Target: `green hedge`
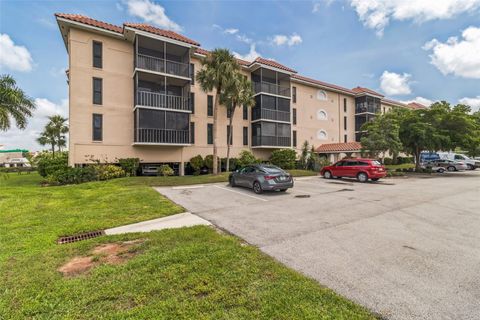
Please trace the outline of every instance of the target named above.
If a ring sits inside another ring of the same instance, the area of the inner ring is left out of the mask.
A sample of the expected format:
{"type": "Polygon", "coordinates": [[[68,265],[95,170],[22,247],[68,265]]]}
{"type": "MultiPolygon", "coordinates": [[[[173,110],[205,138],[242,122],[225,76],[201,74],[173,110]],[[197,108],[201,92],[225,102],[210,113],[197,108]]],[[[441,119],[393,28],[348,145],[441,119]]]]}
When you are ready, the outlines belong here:
{"type": "Polygon", "coordinates": [[[273,151],[270,159],[271,163],[285,170],[292,169],[296,168],[295,167],[296,157],[296,152],[292,149],[280,149],[282,150],[277,150],[273,151]]]}
{"type": "Polygon", "coordinates": [[[37,168],[39,173],[42,177],[46,177],[50,175],[59,170],[66,168],[68,165],[68,152],[58,152],[54,155],[49,152],[44,152],[36,157],[35,161],[37,164],[37,168]]]}

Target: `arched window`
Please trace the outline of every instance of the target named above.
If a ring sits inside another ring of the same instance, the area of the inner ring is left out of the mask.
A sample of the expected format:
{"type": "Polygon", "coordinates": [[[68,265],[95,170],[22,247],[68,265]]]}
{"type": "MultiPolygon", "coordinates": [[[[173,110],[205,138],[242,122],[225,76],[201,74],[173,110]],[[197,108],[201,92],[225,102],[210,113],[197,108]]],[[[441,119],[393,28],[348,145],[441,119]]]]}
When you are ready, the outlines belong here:
{"type": "Polygon", "coordinates": [[[321,109],[317,111],[317,119],[320,120],[327,120],[328,118],[327,112],[325,110],[321,109]]]}
{"type": "Polygon", "coordinates": [[[327,140],[327,132],[325,130],[321,129],[322,130],[317,131],[317,139],[322,140],[327,140]]]}
{"type": "Polygon", "coordinates": [[[317,93],[317,99],[320,100],[325,101],[327,100],[327,96],[326,92],[322,90],[318,90],[317,93]]]}

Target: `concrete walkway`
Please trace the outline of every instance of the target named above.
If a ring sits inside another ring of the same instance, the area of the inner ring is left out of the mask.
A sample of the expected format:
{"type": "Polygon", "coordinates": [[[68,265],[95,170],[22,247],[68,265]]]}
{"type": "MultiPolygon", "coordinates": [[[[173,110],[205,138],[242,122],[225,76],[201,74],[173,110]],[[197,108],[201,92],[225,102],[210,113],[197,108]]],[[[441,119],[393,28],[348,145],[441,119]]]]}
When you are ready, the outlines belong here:
{"type": "Polygon", "coordinates": [[[187,227],[199,225],[210,225],[212,224],[208,221],[190,213],[191,212],[187,212],[178,214],[161,218],[150,220],[128,225],[118,227],[105,230],[106,235],[111,235],[128,233],[143,232],[148,232],[158,230],[176,228],[187,227]]]}

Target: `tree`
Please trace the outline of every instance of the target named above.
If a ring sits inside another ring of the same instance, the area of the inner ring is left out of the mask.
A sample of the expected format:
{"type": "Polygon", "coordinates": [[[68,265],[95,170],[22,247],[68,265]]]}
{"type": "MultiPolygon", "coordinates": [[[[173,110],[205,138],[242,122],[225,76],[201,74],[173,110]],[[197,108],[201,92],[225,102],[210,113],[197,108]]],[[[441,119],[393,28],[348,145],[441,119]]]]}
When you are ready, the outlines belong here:
{"type": "Polygon", "coordinates": [[[202,69],[197,72],[196,76],[201,88],[205,92],[212,92],[215,88],[215,95],[213,113],[213,174],[218,174],[218,154],[217,147],[218,143],[217,136],[218,112],[218,106],[220,102],[220,96],[228,85],[231,80],[240,69],[239,65],[233,55],[226,49],[215,49],[210,53],[201,61],[202,65],[202,69]]]}
{"type": "Polygon", "coordinates": [[[378,157],[381,152],[382,154],[382,163],[387,152],[394,154],[398,154],[402,147],[402,144],[399,137],[399,131],[400,127],[398,119],[398,114],[394,113],[386,113],[388,114],[379,115],[373,120],[366,123],[362,126],[362,130],[367,131],[367,134],[361,138],[362,152],[367,152],[373,157],[378,157]]]}
{"type": "Polygon", "coordinates": [[[21,89],[16,86],[16,81],[9,75],[0,75],[0,131],[6,131],[11,128],[10,116],[14,119],[18,128],[21,129],[25,129],[27,122],[27,118],[32,116],[32,112],[35,108],[35,105],[32,99],[27,96],[21,89]]]}
{"type": "Polygon", "coordinates": [[[247,108],[251,107],[255,104],[254,95],[255,94],[253,90],[251,81],[247,79],[247,77],[243,75],[239,72],[236,72],[230,80],[225,88],[224,92],[221,94],[220,99],[221,103],[227,107],[227,114],[229,114],[229,127],[227,141],[227,152],[226,171],[229,171],[230,150],[232,139],[233,132],[232,127],[233,118],[237,107],[246,106],[247,108]]]}
{"type": "Polygon", "coordinates": [[[305,140],[303,144],[302,145],[301,153],[300,155],[299,162],[301,169],[307,169],[308,165],[309,155],[309,145],[308,141],[305,140]]]}
{"type": "Polygon", "coordinates": [[[40,136],[37,140],[39,144],[44,145],[51,145],[53,156],[55,153],[55,147],[57,147],[59,152],[63,149],[61,148],[66,146],[66,138],[65,134],[68,132],[67,119],[59,115],[49,116],[49,120],[40,136]]]}

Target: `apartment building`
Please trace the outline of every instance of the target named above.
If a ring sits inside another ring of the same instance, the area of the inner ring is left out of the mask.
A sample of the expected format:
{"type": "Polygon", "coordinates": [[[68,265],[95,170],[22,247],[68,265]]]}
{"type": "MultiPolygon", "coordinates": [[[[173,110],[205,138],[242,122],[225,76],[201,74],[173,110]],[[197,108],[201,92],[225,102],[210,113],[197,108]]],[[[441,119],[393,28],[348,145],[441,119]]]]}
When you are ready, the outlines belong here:
{"type": "MultiPolygon", "coordinates": [[[[175,32],[159,29],[147,24],[129,23],[118,26],[75,14],[55,14],[69,57],[68,79],[69,87],[69,165],[87,164],[93,159],[114,163],[118,158],[137,157],[144,164],[170,163],[183,175],[186,162],[198,154],[205,156],[212,153],[214,92],[203,93],[194,75],[201,67],[201,61],[208,53],[199,43],[175,32]]],[[[259,158],[268,159],[272,151],[279,148],[293,148],[298,151],[304,141],[319,148],[320,153],[336,155],[339,144],[342,151],[362,136],[361,125],[380,112],[385,112],[394,107],[411,107],[402,103],[386,99],[375,91],[360,87],[349,89],[299,75],[295,70],[272,60],[258,58],[253,61],[238,60],[242,71],[253,83],[256,105],[251,108],[241,107],[234,111],[232,129],[228,126],[230,114],[222,106],[219,110],[217,137],[219,144],[219,157],[226,157],[227,132],[233,130],[231,154],[234,158],[244,149],[250,150],[259,158]]]]}

